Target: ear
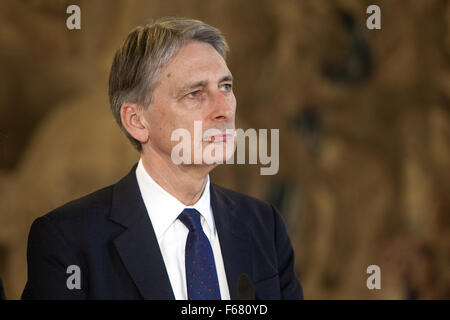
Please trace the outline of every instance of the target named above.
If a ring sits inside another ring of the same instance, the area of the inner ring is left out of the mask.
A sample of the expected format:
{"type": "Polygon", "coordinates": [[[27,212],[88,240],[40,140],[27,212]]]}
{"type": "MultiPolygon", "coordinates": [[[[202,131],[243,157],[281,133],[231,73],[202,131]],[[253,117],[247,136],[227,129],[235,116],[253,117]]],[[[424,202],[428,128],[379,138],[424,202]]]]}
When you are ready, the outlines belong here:
{"type": "Polygon", "coordinates": [[[122,124],[129,134],[135,139],[145,144],[148,140],[149,136],[148,128],[147,130],[148,125],[143,116],[144,108],[138,104],[130,103],[124,103],[121,108],[120,112],[122,124]]]}

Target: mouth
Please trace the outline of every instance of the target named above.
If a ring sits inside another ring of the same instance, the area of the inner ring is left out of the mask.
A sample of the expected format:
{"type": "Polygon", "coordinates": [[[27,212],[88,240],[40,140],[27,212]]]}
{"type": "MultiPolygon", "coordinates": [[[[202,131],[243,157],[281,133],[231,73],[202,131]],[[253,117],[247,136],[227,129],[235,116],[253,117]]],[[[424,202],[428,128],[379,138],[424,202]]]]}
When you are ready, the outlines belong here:
{"type": "Polygon", "coordinates": [[[234,130],[230,130],[228,128],[226,133],[222,133],[215,135],[207,136],[203,138],[203,141],[206,142],[212,143],[225,142],[234,139],[234,138],[236,134],[234,130]]]}

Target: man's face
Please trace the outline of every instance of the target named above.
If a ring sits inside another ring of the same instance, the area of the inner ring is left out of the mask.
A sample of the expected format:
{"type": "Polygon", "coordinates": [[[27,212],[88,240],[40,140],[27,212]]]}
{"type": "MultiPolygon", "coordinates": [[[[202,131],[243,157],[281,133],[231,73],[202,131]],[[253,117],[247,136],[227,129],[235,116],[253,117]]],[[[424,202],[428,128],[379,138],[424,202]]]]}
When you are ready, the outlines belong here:
{"type": "Polygon", "coordinates": [[[154,91],[153,101],[144,113],[144,118],[148,125],[149,135],[149,142],[143,145],[144,154],[147,148],[151,148],[165,160],[171,160],[171,154],[175,145],[179,144],[178,140],[171,142],[171,137],[174,130],[182,128],[189,131],[191,140],[191,163],[194,163],[194,153],[208,152],[208,148],[221,146],[224,155],[216,154],[223,158],[215,160],[224,161],[231,155],[225,153],[225,146],[231,144],[234,152],[235,140],[234,135],[225,135],[227,129],[234,130],[235,123],[236,100],[232,90],[232,76],[223,58],[211,45],[200,42],[190,42],[181,48],[178,52],[161,71],[159,82],[154,91]],[[197,134],[200,122],[201,121],[201,134],[197,134]],[[196,134],[194,130],[194,121],[197,121],[196,134]],[[216,132],[208,135],[208,131],[216,132]]]}

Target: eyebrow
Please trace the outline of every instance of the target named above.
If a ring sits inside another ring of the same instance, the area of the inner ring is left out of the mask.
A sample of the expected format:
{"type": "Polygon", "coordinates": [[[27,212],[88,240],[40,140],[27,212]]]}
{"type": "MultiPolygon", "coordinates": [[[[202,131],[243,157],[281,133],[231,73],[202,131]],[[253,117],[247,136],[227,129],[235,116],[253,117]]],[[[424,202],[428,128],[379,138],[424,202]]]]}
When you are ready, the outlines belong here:
{"type": "MultiPolygon", "coordinates": [[[[208,85],[208,81],[204,81],[199,81],[191,83],[189,83],[184,86],[177,91],[179,95],[180,94],[183,93],[198,87],[204,87],[208,85]]],[[[230,74],[222,77],[219,81],[219,83],[224,82],[232,82],[233,80],[233,78],[231,74],[230,74]]]]}

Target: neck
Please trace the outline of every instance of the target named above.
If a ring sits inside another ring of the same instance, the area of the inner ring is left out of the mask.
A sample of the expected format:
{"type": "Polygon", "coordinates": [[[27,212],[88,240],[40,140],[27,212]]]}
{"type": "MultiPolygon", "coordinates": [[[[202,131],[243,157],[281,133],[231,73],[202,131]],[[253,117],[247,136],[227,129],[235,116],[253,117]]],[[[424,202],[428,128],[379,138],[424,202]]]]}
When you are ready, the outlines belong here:
{"type": "Polygon", "coordinates": [[[141,154],[142,161],[145,169],[152,179],[166,191],[186,206],[190,206],[196,203],[202,195],[207,182],[209,172],[212,170],[213,166],[195,165],[188,166],[184,165],[175,165],[170,158],[166,159],[158,153],[143,151],[141,154]]]}

